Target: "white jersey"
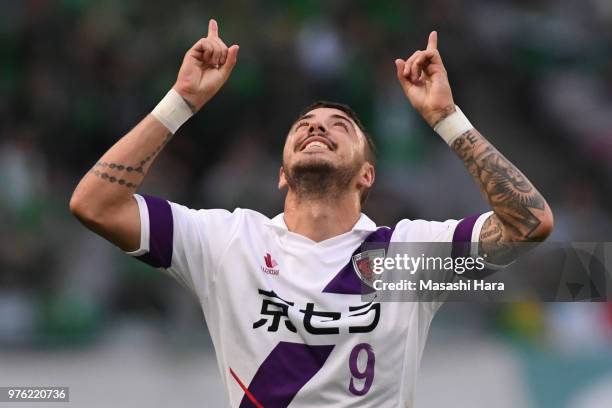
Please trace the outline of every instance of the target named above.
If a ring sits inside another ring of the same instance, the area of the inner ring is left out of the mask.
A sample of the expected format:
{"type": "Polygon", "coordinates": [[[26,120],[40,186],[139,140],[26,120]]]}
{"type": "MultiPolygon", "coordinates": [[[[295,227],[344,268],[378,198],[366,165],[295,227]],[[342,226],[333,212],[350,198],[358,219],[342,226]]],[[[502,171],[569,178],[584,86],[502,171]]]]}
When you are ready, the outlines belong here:
{"type": "Polygon", "coordinates": [[[412,407],[418,369],[430,323],[440,303],[396,302],[367,302],[362,300],[360,280],[351,261],[365,242],[478,242],[481,227],[489,213],[463,219],[435,222],[402,219],[394,228],[379,227],[363,213],[351,231],[318,243],[288,230],[282,214],[270,219],[255,211],[240,209],[231,212],[224,210],[195,210],[154,197],[134,195],[139,205],[141,224],[141,248],[131,254],[153,266],[162,268],[195,293],[201,305],[215,348],[219,370],[232,407],[387,407],[412,407]]]}

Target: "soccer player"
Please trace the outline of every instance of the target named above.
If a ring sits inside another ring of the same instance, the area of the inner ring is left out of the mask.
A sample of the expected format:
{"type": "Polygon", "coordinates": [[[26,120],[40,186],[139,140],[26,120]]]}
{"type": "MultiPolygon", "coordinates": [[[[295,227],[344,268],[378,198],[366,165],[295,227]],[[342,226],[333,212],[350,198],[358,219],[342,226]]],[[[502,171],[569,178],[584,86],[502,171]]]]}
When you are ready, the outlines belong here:
{"type": "Polygon", "coordinates": [[[392,228],[378,227],[360,209],[375,179],[374,146],[354,113],[342,104],[320,103],[309,108],[288,130],[280,169],[279,188],[287,189],[284,212],[271,219],[255,211],[237,208],[232,212],[222,209],[194,210],[156,197],[134,194],[157,156],[183,122],[204,107],[228,79],[237,61],[238,45],[226,46],[219,36],[217,22],[210,19],[207,37],[198,40],[185,56],[175,84],[157,107],[101,157],[75,189],[70,204],[71,211],[89,228],[142,261],[166,271],[192,291],[199,300],[214,343],[218,365],[231,407],[304,407],[327,406],[403,407],[412,405],[417,372],[428,329],[438,304],[431,302],[365,302],[361,296],[361,283],[352,262],[366,242],[474,242],[478,254],[487,254],[489,266],[509,264],[519,252],[509,249],[513,243],[542,241],[550,234],[554,220],[546,201],[521,172],[476,131],[454,103],[448,78],[437,47],[437,33],[431,32],[427,48],[395,62],[398,80],[409,102],[456,152],[491,205],[491,212],[458,220],[439,222],[403,219],[392,228]]]}

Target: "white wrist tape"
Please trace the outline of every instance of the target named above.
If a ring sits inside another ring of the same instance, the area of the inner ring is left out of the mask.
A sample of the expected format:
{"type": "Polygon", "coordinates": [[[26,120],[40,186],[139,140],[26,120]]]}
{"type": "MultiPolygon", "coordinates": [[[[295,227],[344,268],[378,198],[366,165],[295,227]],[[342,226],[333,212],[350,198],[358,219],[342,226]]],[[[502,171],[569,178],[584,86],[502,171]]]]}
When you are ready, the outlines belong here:
{"type": "Polygon", "coordinates": [[[445,141],[449,146],[460,136],[464,133],[474,128],[474,127],[467,118],[458,106],[455,106],[456,110],[454,113],[441,121],[435,126],[434,131],[438,133],[445,141]]]}
{"type": "Polygon", "coordinates": [[[157,105],[151,113],[171,132],[174,134],[179,128],[183,124],[193,115],[193,113],[188,105],[178,92],[173,89],[171,89],[157,105]]]}

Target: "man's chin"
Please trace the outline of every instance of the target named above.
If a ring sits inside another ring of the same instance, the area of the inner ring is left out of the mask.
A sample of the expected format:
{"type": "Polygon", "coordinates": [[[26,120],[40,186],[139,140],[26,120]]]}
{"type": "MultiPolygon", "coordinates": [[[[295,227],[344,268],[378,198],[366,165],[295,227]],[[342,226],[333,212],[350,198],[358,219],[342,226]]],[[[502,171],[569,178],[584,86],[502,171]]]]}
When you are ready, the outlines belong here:
{"type": "Polygon", "coordinates": [[[337,195],[349,188],[351,181],[356,174],[358,168],[345,168],[340,166],[335,162],[329,158],[322,155],[313,155],[310,157],[301,157],[292,163],[291,166],[284,165],[286,179],[289,187],[303,196],[315,196],[319,197],[331,194],[337,195]]]}
{"type": "Polygon", "coordinates": [[[322,173],[333,172],[335,169],[335,163],[329,159],[320,155],[311,155],[311,156],[302,158],[294,163],[291,167],[291,170],[294,174],[299,173],[322,173]]]}

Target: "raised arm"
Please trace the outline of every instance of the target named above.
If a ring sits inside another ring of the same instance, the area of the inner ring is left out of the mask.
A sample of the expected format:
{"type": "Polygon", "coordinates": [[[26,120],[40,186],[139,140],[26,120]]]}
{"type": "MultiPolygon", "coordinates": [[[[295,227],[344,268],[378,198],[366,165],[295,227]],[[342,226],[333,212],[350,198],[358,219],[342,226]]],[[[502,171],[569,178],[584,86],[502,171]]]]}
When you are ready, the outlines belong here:
{"type": "Polygon", "coordinates": [[[429,37],[428,45],[426,50],[416,52],[406,60],[396,59],[397,75],[404,92],[411,103],[432,128],[436,129],[450,145],[464,163],[491,206],[494,214],[487,219],[481,231],[480,240],[480,254],[486,254],[489,262],[502,265],[510,262],[518,256],[523,248],[513,244],[525,242],[540,242],[547,238],[553,227],[553,217],[552,212],[546,201],[526,177],[470,124],[462,113],[456,109],[448,79],[437,45],[437,32],[432,32],[429,37]]]}
{"type": "Polygon", "coordinates": [[[228,48],[219,37],[216,20],[210,20],[207,37],[199,40],[185,55],[175,83],[171,90],[158,106],[137,125],[111,147],[82,179],[73,193],[70,203],[70,211],[87,227],[126,251],[138,249],[140,241],[140,220],[138,207],[133,195],[145,177],[156,157],[170,140],[180,124],[204,106],[219,90],[229,77],[237,58],[238,46],[234,45],[228,48]]]}

